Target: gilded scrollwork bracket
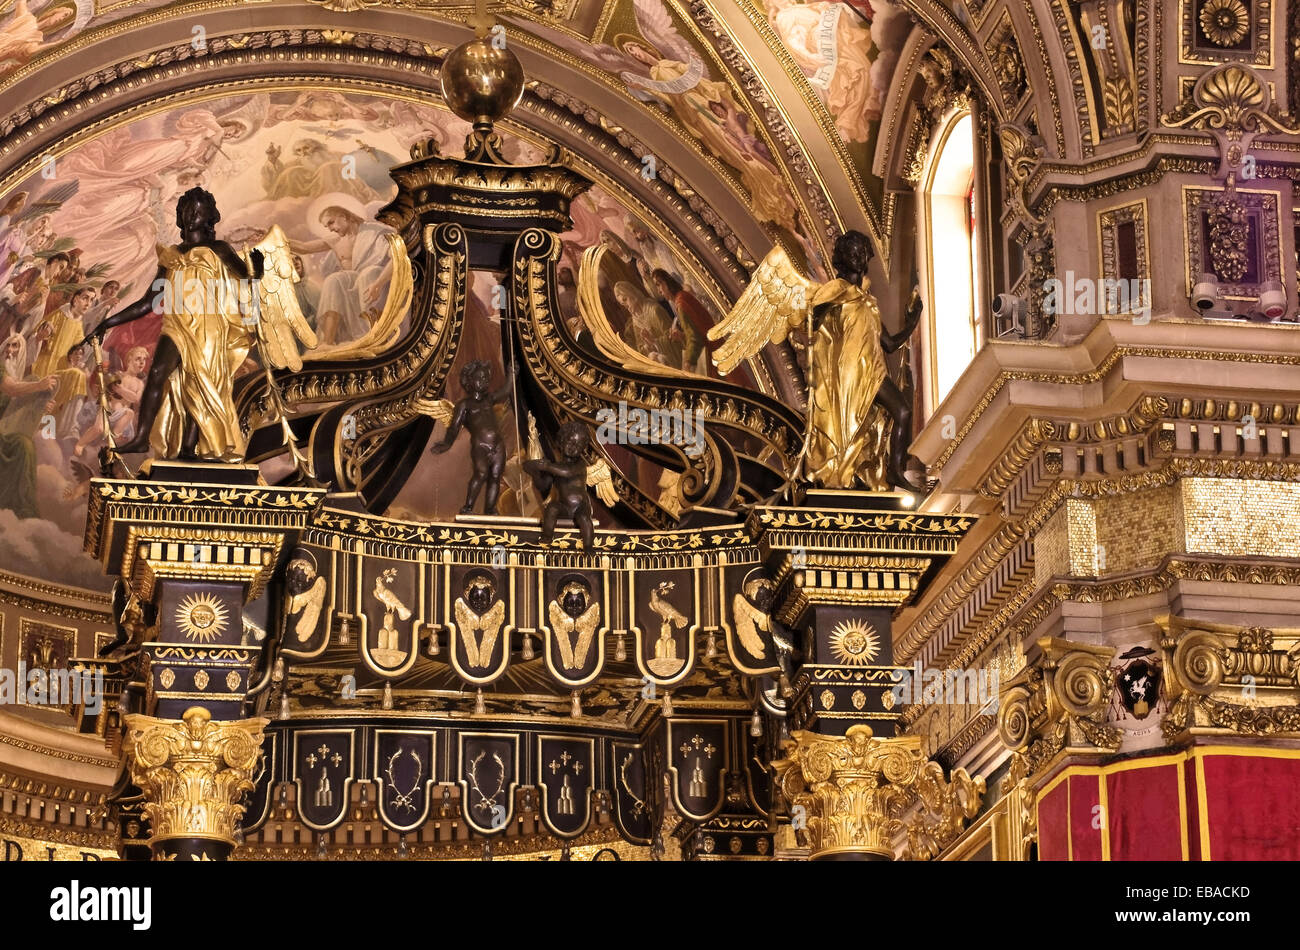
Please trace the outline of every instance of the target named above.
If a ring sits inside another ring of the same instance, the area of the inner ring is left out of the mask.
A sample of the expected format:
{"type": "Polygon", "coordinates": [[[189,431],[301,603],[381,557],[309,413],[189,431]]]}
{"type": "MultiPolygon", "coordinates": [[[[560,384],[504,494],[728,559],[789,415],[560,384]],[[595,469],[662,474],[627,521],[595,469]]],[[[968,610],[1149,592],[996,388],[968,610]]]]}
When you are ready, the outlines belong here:
{"type": "Polygon", "coordinates": [[[931,860],[960,838],[968,822],[978,815],[986,788],[983,776],[972,776],[963,768],[953,769],[950,779],[945,779],[942,767],[936,762],[930,761],[923,768],[912,789],[919,799],[920,807],[906,822],[907,844],[902,857],[906,860],[931,860]]]}
{"type": "Polygon", "coordinates": [[[1109,667],[1116,651],[1113,647],[1085,644],[1046,636],[1037,641],[1038,657],[1019,675],[1007,683],[1000,693],[998,727],[1001,741],[1012,751],[1025,755],[1029,774],[1036,774],[1061,757],[1079,755],[1103,755],[1117,752],[1120,742],[1119,730],[1103,721],[1114,686],[1114,671],[1109,667]]]}
{"type": "Polygon", "coordinates": [[[1246,627],[1194,621],[1168,616],[1156,619],[1162,631],[1160,645],[1165,659],[1167,695],[1170,705],[1161,729],[1168,742],[1181,742],[1201,735],[1300,736],[1300,629],[1246,627]]]}

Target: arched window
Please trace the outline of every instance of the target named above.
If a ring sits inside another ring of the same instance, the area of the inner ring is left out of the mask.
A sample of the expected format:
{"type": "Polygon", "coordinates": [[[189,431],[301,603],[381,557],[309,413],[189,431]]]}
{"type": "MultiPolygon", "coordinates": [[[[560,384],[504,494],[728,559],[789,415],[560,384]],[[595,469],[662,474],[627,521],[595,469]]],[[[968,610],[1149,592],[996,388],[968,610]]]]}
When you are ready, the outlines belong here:
{"type": "Polygon", "coordinates": [[[943,400],[983,343],[980,301],[984,296],[975,172],[976,128],[969,110],[954,110],[941,121],[931,141],[919,183],[919,275],[926,307],[921,352],[923,412],[927,419],[943,400]]]}

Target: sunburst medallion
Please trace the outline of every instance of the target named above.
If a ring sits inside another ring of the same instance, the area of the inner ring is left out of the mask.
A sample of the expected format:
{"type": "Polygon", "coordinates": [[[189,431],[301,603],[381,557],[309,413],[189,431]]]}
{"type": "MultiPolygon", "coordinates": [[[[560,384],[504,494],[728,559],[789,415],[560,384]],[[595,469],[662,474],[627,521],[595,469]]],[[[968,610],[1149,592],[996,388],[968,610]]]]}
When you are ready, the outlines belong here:
{"type": "Polygon", "coordinates": [[[187,638],[198,643],[212,643],[226,629],[228,621],[228,610],[221,601],[209,594],[190,594],[177,606],[175,618],[176,623],[187,638]]]}
{"type": "Polygon", "coordinates": [[[829,643],[832,652],[838,662],[849,665],[867,665],[878,656],[880,649],[880,639],[875,629],[864,621],[856,619],[841,622],[831,631],[829,643]]]}

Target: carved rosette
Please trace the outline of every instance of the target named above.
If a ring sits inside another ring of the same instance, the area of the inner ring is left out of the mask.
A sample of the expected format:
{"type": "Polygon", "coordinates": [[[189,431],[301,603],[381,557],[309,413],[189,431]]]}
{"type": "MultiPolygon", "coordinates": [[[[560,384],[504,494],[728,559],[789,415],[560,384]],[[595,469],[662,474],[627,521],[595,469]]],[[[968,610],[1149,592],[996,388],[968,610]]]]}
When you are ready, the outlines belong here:
{"type": "Polygon", "coordinates": [[[211,720],[210,713],[202,707],[190,707],[179,722],[137,714],[126,715],[127,732],[125,749],[132,780],[145,794],[144,813],[150,825],[155,858],[224,859],[235,846],[234,832],[244,812],[241,797],[255,786],[252,780],[261,756],[263,730],[270,720],[259,718],[224,722],[211,720]]]}
{"type": "Polygon", "coordinates": [[[860,724],[851,726],[843,737],[824,736],[797,730],[783,747],[787,757],[773,764],[782,790],[798,829],[801,823],[809,838],[811,860],[890,860],[893,856],[892,840],[902,831],[901,813],[909,796],[907,791],[919,778],[925,763],[920,735],[881,739],[874,737],[870,727],[860,724]]]}
{"type": "Polygon", "coordinates": [[[1114,687],[1114,673],[1110,666],[1115,648],[1084,644],[1046,636],[1038,641],[1039,655],[1021,674],[1007,683],[999,698],[998,728],[1001,740],[1011,751],[1024,753],[1030,774],[1036,773],[1059,756],[1109,754],[1118,751],[1120,740],[1118,729],[1103,722],[1114,687]]]}

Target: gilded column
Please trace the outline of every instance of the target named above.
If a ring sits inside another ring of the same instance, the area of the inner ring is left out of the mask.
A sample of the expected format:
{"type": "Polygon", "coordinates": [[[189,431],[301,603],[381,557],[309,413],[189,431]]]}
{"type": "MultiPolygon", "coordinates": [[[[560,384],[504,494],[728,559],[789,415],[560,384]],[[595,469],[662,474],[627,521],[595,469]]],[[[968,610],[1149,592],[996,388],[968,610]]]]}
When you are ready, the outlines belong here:
{"type": "Polygon", "coordinates": [[[244,812],[243,795],[254,787],[253,779],[262,753],[263,730],[269,721],[263,717],[232,721],[213,721],[207,709],[197,706],[186,709],[180,721],[135,714],[125,716],[127,731],[125,750],[132,780],[145,794],[144,814],[150,826],[150,842],[155,860],[226,860],[236,845],[234,833],[244,812]]]}

